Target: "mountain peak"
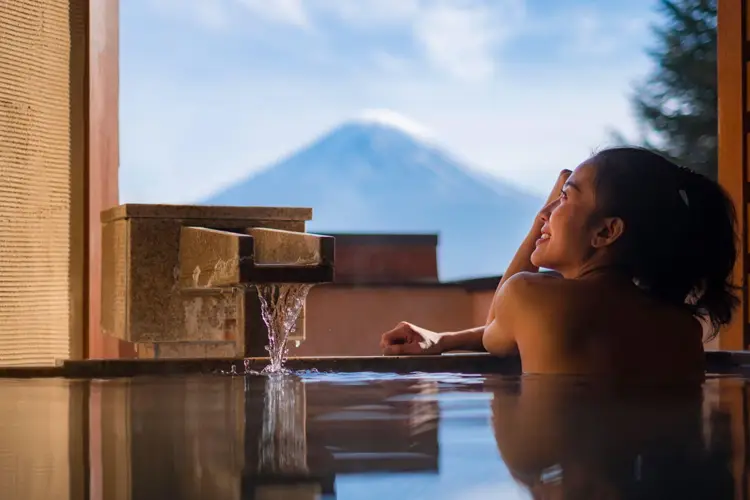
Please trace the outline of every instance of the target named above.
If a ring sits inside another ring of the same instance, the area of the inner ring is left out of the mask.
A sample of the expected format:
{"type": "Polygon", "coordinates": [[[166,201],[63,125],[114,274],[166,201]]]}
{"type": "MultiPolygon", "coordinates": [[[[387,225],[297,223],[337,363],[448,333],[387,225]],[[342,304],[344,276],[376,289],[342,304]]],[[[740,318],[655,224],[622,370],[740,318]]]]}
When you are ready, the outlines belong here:
{"type": "Polygon", "coordinates": [[[205,202],[212,205],[293,206],[313,207],[315,216],[307,229],[319,232],[386,232],[409,233],[437,232],[441,233],[440,266],[443,279],[497,274],[507,265],[542,203],[535,197],[522,192],[513,186],[477,173],[454,158],[432,140],[423,140],[429,130],[414,121],[390,110],[371,110],[341,124],[292,154],[218,193],[205,202]]]}
{"type": "Polygon", "coordinates": [[[424,140],[432,139],[433,135],[432,131],[424,125],[402,114],[392,110],[380,108],[382,109],[368,109],[363,111],[350,122],[355,123],[369,125],[377,125],[382,127],[394,129],[400,132],[405,133],[417,139],[424,140]]]}

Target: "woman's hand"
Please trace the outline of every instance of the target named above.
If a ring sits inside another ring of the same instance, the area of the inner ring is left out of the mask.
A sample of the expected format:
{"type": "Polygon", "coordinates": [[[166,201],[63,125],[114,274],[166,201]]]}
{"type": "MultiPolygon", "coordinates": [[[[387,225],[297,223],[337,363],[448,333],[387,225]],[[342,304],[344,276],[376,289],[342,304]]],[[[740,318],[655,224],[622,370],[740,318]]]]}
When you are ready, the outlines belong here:
{"type": "Polygon", "coordinates": [[[420,355],[441,354],[443,351],[440,340],[441,334],[417,326],[407,322],[400,322],[396,327],[382,335],[381,340],[381,348],[384,355],[420,355]]]}
{"type": "MultiPolygon", "coordinates": [[[[560,173],[544,205],[536,217],[533,226],[532,232],[541,231],[541,227],[543,226],[543,222],[540,217],[541,213],[547,206],[556,201],[557,201],[565,184],[573,172],[564,168],[560,173]]],[[[533,240],[539,239],[537,235],[533,240]]]]}
{"type": "Polygon", "coordinates": [[[545,204],[546,205],[558,199],[563,188],[565,184],[571,175],[573,171],[565,169],[560,172],[560,173],[556,182],[545,204]]]}

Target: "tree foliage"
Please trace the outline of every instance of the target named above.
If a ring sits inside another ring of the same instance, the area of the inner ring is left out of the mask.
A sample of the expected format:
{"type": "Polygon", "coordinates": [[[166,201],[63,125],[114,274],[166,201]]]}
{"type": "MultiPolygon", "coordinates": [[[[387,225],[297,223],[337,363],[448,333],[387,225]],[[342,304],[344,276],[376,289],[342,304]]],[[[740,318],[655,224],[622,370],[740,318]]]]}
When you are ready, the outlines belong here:
{"type": "Polygon", "coordinates": [[[648,53],[654,64],[652,72],[636,86],[630,102],[643,133],[640,140],[644,146],[657,150],[680,163],[714,179],[717,177],[718,164],[717,77],[717,0],[660,0],[658,9],[662,17],[661,22],[651,28],[655,41],[648,53]]]}

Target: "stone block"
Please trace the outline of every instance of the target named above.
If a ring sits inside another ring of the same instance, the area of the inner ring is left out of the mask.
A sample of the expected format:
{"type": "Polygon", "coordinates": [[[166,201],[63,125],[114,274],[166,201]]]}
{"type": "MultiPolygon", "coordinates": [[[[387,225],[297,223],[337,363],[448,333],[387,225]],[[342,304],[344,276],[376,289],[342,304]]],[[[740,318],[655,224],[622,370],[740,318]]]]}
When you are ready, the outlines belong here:
{"type": "MultiPolygon", "coordinates": [[[[246,306],[254,305],[258,298],[253,288],[243,289],[182,289],[189,277],[182,267],[190,268],[189,280],[192,284],[195,265],[181,266],[181,260],[191,256],[180,249],[183,234],[198,233],[213,236],[221,234],[223,238],[213,239],[219,246],[206,248],[218,255],[236,255],[239,259],[245,252],[242,243],[260,237],[264,241],[259,254],[262,260],[291,258],[287,251],[275,252],[266,247],[277,243],[283,232],[305,233],[305,222],[311,218],[312,210],[304,208],[180,206],[167,205],[124,205],[102,212],[103,246],[102,327],[106,334],[134,343],[191,342],[218,342],[236,346],[235,356],[246,352],[246,336],[258,336],[265,340],[266,333],[252,317],[260,316],[260,311],[254,308],[246,311],[246,306]],[[252,232],[257,228],[281,230],[276,233],[252,232]],[[203,230],[184,232],[184,228],[199,228],[203,230]],[[247,325],[254,325],[252,331],[247,330],[247,325]],[[255,294],[256,300],[247,300],[255,294]]],[[[326,255],[324,271],[315,271],[313,267],[300,267],[301,276],[311,276],[305,280],[324,281],[333,273],[333,240],[324,238],[315,248],[315,238],[300,236],[296,247],[306,260],[316,252],[326,255]]],[[[244,274],[238,275],[241,280],[260,279],[272,280],[284,275],[278,265],[253,266],[244,274]]],[[[304,317],[301,317],[295,340],[304,338],[304,317]]],[[[257,245],[251,244],[250,254],[258,249],[257,245]]],[[[185,346],[181,353],[194,352],[185,346]]]]}

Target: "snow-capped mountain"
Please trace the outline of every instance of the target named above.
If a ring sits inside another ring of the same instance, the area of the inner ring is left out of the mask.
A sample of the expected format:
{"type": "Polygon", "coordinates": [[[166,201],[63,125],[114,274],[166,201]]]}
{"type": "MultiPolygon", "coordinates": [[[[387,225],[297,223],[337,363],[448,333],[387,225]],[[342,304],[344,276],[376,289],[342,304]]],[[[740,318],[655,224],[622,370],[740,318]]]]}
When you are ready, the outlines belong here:
{"type": "Polygon", "coordinates": [[[440,236],[439,259],[441,280],[502,274],[543,201],[502,181],[474,171],[461,164],[423,135],[410,128],[376,119],[359,119],[341,125],[292,155],[205,200],[206,204],[219,205],[305,206],[313,208],[313,218],[308,227],[311,232],[360,232],[415,233],[438,232],[440,236]]]}

